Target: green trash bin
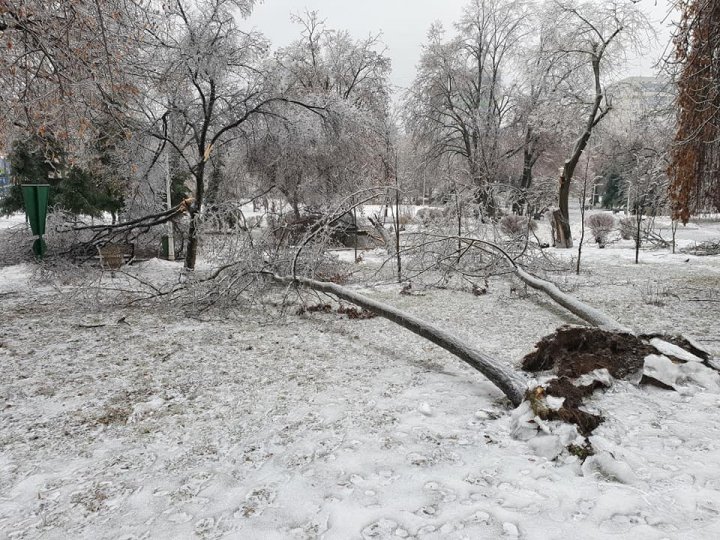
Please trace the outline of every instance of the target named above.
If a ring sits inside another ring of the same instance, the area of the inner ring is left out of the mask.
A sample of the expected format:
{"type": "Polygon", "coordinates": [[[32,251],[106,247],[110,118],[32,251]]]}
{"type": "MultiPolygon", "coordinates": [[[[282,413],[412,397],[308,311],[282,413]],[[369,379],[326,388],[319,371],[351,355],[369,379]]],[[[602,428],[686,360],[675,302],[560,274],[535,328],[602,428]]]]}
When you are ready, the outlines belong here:
{"type": "Polygon", "coordinates": [[[42,238],[45,233],[47,212],[50,186],[47,184],[23,184],[21,187],[27,217],[30,224],[33,235],[39,237],[33,244],[33,253],[39,258],[43,257],[47,249],[44,239],[42,238]]]}

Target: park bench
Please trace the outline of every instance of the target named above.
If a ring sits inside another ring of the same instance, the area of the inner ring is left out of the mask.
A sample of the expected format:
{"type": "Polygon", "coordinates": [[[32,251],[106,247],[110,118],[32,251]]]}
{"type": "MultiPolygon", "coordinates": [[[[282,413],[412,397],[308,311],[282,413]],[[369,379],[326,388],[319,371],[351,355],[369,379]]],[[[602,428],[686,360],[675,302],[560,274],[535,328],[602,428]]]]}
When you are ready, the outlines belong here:
{"type": "Polygon", "coordinates": [[[116,270],[125,264],[129,264],[134,258],[135,245],[132,243],[109,243],[98,248],[98,253],[101,267],[116,270]]]}

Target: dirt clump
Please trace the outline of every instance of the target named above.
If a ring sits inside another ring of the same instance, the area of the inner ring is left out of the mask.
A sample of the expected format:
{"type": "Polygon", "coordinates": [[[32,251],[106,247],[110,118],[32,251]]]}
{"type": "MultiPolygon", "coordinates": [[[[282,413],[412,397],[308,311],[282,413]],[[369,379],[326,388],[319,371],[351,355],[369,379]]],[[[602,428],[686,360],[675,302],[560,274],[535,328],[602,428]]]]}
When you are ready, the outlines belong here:
{"type": "Polygon", "coordinates": [[[537,397],[551,396],[564,399],[562,406],[556,409],[538,406],[536,411],[541,418],[549,420],[560,420],[577,425],[580,433],[587,436],[603,422],[603,416],[590,413],[582,409],[583,401],[597,390],[607,388],[606,384],[598,380],[586,385],[578,385],[576,381],[582,375],[605,368],[613,378],[622,379],[642,370],[646,355],[657,353],[656,349],[640,338],[631,334],[605,331],[597,328],[575,327],[562,327],[553,334],[542,339],[536,346],[536,350],[525,356],[522,362],[523,370],[531,372],[554,371],[558,377],[546,383],[537,397]]]}
{"type": "Polygon", "coordinates": [[[523,370],[531,372],[554,370],[558,376],[574,379],[598,369],[606,369],[614,378],[622,379],[641,370],[646,356],[657,353],[656,349],[638,337],[627,333],[608,332],[597,328],[575,327],[562,327],[553,334],[542,339],[536,346],[537,350],[525,356],[522,362],[523,370]]]}
{"type": "Polygon", "coordinates": [[[595,380],[591,384],[579,386],[574,384],[567,376],[551,380],[545,387],[546,394],[564,398],[563,406],[556,410],[548,410],[547,419],[551,420],[556,419],[577,425],[580,433],[587,436],[605,420],[602,416],[590,413],[581,409],[584,398],[593,394],[596,389],[607,389],[607,385],[600,381],[595,380]]]}
{"type": "Polygon", "coordinates": [[[563,405],[570,408],[576,408],[582,405],[584,398],[592,395],[595,390],[607,388],[607,385],[600,381],[593,381],[591,384],[582,386],[575,385],[572,380],[565,377],[561,377],[552,380],[546,385],[545,389],[548,394],[555,396],[561,396],[565,398],[563,405]]]}

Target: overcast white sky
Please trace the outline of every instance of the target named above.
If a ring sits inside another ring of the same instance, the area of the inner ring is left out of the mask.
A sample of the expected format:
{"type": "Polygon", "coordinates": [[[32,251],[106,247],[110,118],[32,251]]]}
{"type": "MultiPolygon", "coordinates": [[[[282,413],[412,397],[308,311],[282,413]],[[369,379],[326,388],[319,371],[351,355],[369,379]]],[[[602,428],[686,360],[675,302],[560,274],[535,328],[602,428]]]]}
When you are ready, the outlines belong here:
{"type": "MultiPolygon", "coordinates": [[[[271,41],[274,47],[284,46],[299,36],[300,27],[290,22],[290,13],[301,13],[307,10],[316,10],[331,29],[347,30],[356,37],[364,37],[371,33],[382,32],[393,66],[392,83],[404,89],[411,84],[419,58],[421,45],[425,40],[426,32],[433,21],[440,20],[447,29],[458,19],[467,0],[264,0],[262,4],[258,5],[245,25],[253,26],[264,33],[271,41]]],[[[659,44],[641,58],[634,59],[628,67],[626,75],[652,75],[652,65],[662,53],[669,37],[669,30],[662,28],[660,21],[668,13],[668,0],[640,0],[640,5],[657,25],[659,32],[659,44]]]]}

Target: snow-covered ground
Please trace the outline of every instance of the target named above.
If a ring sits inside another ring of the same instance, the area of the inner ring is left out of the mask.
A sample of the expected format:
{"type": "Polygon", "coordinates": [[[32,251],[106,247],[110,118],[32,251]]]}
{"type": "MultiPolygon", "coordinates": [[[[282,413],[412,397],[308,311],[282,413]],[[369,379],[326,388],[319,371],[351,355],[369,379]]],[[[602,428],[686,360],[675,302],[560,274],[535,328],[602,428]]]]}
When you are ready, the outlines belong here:
{"type": "MultiPolygon", "coordinates": [[[[567,453],[548,461],[543,445],[511,438],[511,409],[499,391],[456,358],[383,319],[351,320],[336,314],[281,315],[269,308],[193,319],[159,307],[106,306],[62,283],[49,283],[32,264],[4,266],[0,259],[0,538],[236,538],[240,539],[353,538],[703,539],[720,537],[720,396],[715,379],[703,387],[689,381],[677,393],[619,383],[588,402],[607,417],[591,438],[599,456],[584,465],[567,453]]],[[[720,257],[698,257],[644,249],[636,266],[631,243],[619,241],[600,251],[592,242],[583,249],[583,275],[558,276],[559,285],[638,330],[683,332],[720,355],[720,257]]],[[[399,295],[399,286],[379,287],[366,293],[453,330],[483,350],[515,366],[540,338],[562,324],[579,322],[542,297],[496,277],[485,296],[436,289],[419,296],[399,295]]],[[[704,223],[678,233],[682,243],[720,237],[719,223],[704,223]]],[[[180,266],[151,259],[138,269],[153,275],[175,273],[180,266]]]]}

